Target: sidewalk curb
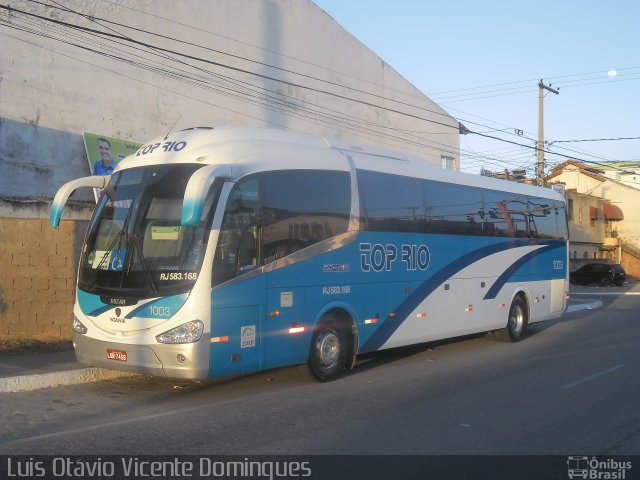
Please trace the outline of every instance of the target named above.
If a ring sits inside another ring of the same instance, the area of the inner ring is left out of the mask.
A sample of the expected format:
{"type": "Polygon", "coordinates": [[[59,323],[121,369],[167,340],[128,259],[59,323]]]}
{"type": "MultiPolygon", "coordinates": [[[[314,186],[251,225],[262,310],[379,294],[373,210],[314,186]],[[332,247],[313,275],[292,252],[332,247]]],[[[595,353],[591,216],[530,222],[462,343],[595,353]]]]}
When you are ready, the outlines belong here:
{"type": "Polygon", "coordinates": [[[570,295],[585,295],[606,296],[640,296],[640,292],[631,291],[633,292],[571,292],[570,295]]]}
{"type": "Polygon", "coordinates": [[[0,393],[9,393],[29,391],[44,388],[65,385],[72,385],[92,382],[116,378],[124,376],[135,376],[136,374],[125,372],[114,371],[100,368],[91,367],[79,369],[39,374],[25,375],[10,377],[0,378],[0,393]]]}

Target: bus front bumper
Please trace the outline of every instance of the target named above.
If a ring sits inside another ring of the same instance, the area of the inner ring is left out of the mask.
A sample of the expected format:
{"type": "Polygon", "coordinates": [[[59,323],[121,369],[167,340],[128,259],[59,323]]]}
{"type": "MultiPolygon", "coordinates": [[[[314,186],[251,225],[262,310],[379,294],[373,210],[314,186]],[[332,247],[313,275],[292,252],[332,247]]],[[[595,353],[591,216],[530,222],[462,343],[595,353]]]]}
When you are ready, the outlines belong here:
{"type": "Polygon", "coordinates": [[[122,371],[175,378],[194,379],[204,379],[209,377],[210,346],[207,341],[202,341],[186,344],[169,344],[137,345],[98,340],[73,332],[73,344],[77,360],[84,365],[122,371]]]}

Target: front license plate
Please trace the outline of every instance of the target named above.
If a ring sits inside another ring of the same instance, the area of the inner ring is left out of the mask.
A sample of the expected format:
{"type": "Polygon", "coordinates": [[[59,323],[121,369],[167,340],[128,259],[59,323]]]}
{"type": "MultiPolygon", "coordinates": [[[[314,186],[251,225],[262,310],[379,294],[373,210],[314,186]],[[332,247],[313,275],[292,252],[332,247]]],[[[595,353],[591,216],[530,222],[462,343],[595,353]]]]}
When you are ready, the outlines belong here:
{"type": "Polygon", "coordinates": [[[115,360],[125,362],[127,361],[127,352],[121,350],[107,349],[106,354],[107,352],[107,358],[111,360],[115,360]]]}

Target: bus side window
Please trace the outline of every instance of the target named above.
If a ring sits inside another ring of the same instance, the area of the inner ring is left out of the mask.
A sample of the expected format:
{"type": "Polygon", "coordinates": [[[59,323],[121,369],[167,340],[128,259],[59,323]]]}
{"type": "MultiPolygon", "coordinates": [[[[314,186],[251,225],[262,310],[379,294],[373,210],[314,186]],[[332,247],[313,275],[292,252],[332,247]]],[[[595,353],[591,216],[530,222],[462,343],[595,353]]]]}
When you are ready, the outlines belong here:
{"type": "Polygon", "coordinates": [[[273,172],[268,172],[262,175],[261,191],[262,223],[261,239],[262,243],[262,264],[268,264],[302,249],[347,231],[351,204],[350,179],[348,172],[312,170],[284,170],[273,172]]]}
{"type": "Polygon", "coordinates": [[[240,272],[252,269],[257,266],[257,260],[256,237],[254,233],[254,228],[243,230],[239,239],[237,251],[237,257],[238,268],[240,272]]]}

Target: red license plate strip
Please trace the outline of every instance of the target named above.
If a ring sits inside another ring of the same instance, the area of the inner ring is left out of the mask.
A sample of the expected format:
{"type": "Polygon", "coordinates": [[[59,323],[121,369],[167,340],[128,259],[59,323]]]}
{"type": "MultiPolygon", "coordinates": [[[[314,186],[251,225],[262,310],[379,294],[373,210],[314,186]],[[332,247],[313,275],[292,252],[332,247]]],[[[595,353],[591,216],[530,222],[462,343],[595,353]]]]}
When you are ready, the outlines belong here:
{"type": "Polygon", "coordinates": [[[112,360],[127,362],[128,356],[126,351],[110,349],[106,350],[107,359],[112,360]]]}

